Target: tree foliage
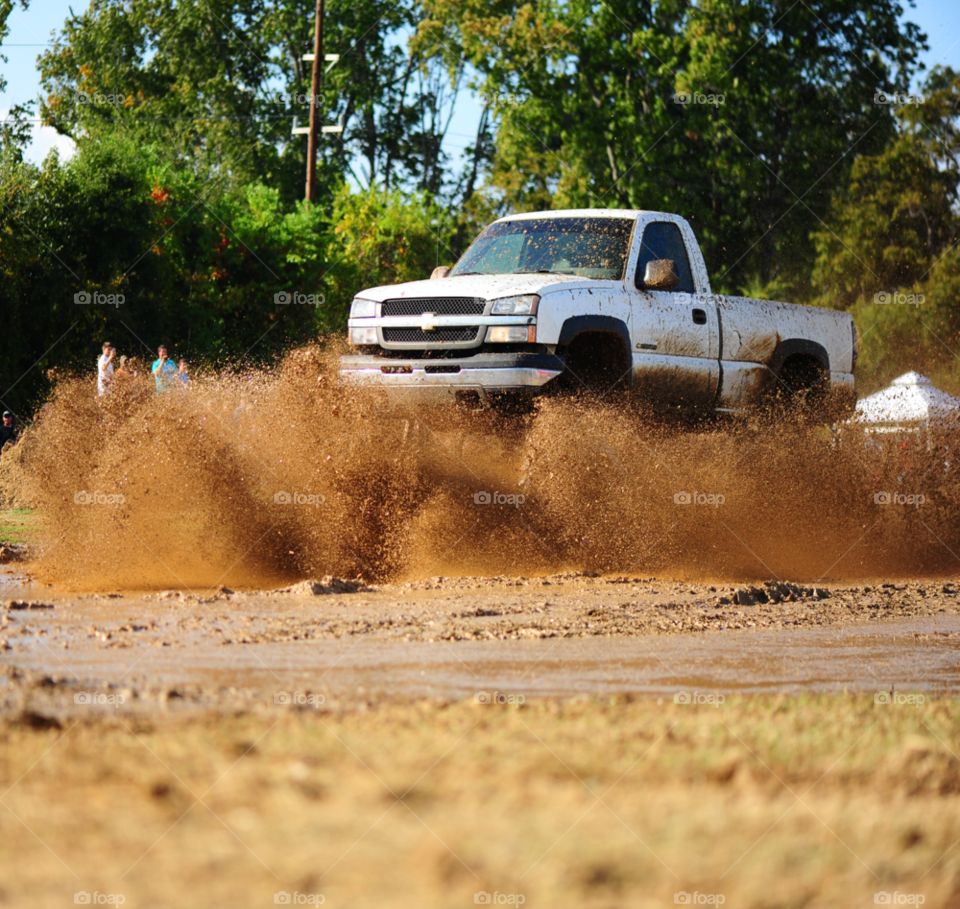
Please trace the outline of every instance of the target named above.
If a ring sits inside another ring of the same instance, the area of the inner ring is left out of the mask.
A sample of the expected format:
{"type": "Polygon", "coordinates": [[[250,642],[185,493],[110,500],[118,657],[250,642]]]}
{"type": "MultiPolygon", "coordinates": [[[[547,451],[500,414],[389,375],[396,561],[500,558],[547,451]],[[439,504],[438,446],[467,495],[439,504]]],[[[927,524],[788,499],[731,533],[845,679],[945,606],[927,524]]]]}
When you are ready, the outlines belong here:
{"type": "Polygon", "coordinates": [[[454,43],[484,75],[483,89],[499,101],[500,122],[493,182],[511,208],[616,206],[678,212],[690,218],[699,232],[710,268],[723,286],[738,287],[756,274],[763,284],[785,276],[797,281],[808,273],[812,250],[809,235],[828,210],[831,191],[842,181],[855,155],[878,153],[894,135],[895,123],[891,110],[873,104],[875,90],[894,83],[905,87],[922,43],[915,26],[898,24],[899,6],[890,0],[827,0],[798,4],[777,0],[708,0],[694,5],[678,0],[637,4],[619,0],[496,0],[425,0],[433,16],[421,26],[420,40],[429,46],[454,43]]]}
{"type": "Polygon", "coordinates": [[[945,247],[956,242],[959,224],[952,208],[956,200],[956,175],[938,168],[924,143],[905,133],[878,155],[862,156],[855,161],[848,182],[837,190],[825,226],[812,234],[817,252],[813,277],[823,300],[845,309],[862,296],[913,285],[925,278],[933,261],[945,247]]]}
{"type": "Polygon", "coordinates": [[[960,185],[960,76],[949,68],[934,68],[920,88],[919,100],[898,109],[899,133],[880,154],[860,156],[852,165],[848,180],[836,190],[822,228],[812,234],[817,253],[812,274],[817,303],[851,309],[862,336],[859,376],[869,385],[884,382],[908,368],[927,371],[952,388],[959,388],[960,328],[960,209],[957,190],[960,185]]]}
{"type": "Polygon", "coordinates": [[[342,329],[351,297],[365,283],[428,276],[436,261],[437,238],[442,211],[428,202],[338,188],[332,215],[302,201],[284,207],[279,189],[257,182],[241,185],[205,180],[177,166],[161,148],[141,145],[123,134],[80,143],[76,156],[64,165],[52,154],[41,169],[8,155],[0,171],[0,308],[5,315],[5,354],[0,363],[4,407],[21,408],[43,391],[47,368],[89,369],[106,337],[124,353],[150,358],[161,341],[179,355],[206,360],[261,360],[323,332],[342,329]],[[96,301],[113,296],[113,305],[96,301]]]}
{"type": "MultiPolygon", "coordinates": [[[[422,190],[436,195],[458,187],[442,148],[463,67],[448,74],[441,60],[408,50],[404,36],[416,28],[419,7],[411,0],[331,0],[326,5],[324,52],[341,55],[324,76],[320,99],[311,99],[311,64],[301,58],[313,50],[314,4],[305,0],[212,0],[198,4],[159,0],[93,0],[87,11],[69,16],[53,47],[39,61],[46,94],[40,111],[49,123],[75,139],[125,133],[142,142],[162,143],[188,168],[245,183],[260,179],[278,188],[288,203],[303,196],[307,137],[290,133],[295,121],[305,126],[314,102],[324,124],[343,123],[344,133],[322,136],[318,179],[322,194],[329,196],[347,175],[363,185],[422,190]]],[[[483,152],[483,135],[476,146],[483,152]]]]}

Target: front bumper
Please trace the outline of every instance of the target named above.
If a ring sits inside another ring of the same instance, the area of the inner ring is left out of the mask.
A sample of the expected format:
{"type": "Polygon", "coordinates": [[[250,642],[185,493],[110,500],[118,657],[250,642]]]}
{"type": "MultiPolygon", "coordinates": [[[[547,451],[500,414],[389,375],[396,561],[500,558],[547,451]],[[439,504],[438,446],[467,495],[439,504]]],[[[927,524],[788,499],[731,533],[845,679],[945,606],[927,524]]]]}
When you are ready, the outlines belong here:
{"type": "Polygon", "coordinates": [[[564,365],[556,356],[545,354],[521,353],[485,353],[469,357],[434,359],[391,359],[374,356],[346,356],[341,358],[339,372],[341,381],[348,384],[392,387],[454,392],[460,390],[472,390],[486,392],[536,391],[561,374],[564,365]]]}

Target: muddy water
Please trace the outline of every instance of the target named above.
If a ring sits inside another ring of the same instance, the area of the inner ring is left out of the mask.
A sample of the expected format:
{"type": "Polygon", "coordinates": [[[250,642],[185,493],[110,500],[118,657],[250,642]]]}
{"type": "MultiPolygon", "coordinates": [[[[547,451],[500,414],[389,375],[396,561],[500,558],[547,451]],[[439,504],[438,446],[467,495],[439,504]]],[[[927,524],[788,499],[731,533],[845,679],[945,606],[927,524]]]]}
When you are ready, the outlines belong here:
{"type": "Polygon", "coordinates": [[[189,393],[155,396],[147,383],[99,400],[89,379],[62,380],[40,422],[0,465],[0,488],[15,501],[38,508],[43,527],[33,574],[63,588],[92,591],[179,588],[201,593],[219,585],[260,588],[331,574],[385,583],[444,574],[545,574],[576,570],[620,571],[683,578],[824,580],[935,577],[955,570],[960,549],[960,458],[950,456],[956,439],[877,439],[787,420],[752,421],[708,427],[677,427],[608,400],[545,400],[534,415],[507,418],[424,409],[339,387],[330,353],[297,349],[275,371],[198,375],[189,393]]]}
{"type": "Polygon", "coordinates": [[[307,348],[292,352],[276,370],[198,375],[189,392],[156,397],[147,383],[98,400],[88,379],[62,380],[37,425],[0,461],[0,490],[8,502],[36,508],[41,527],[29,562],[0,577],[0,597],[52,602],[55,609],[6,610],[0,630],[0,661],[7,665],[6,708],[43,696],[70,710],[78,685],[119,686],[151,709],[172,699],[204,705],[271,704],[277,691],[315,689],[331,701],[430,695],[457,697],[493,690],[529,695],[622,692],[662,696],[682,688],[757,691],[914,686],[937,692],[956,692],[957,566],[960,549],[960,459],[953,454],[958,438],[878,439],[794,420],[760,419],[709,426],[678,426],[613,401],[545,399],[531,415],[507,417],[416,408],[338,386],[332,354],[307,348]],[[354,596],[270,597],[267,590],[326,575],[362,579],[377,589],[354,596]],[[780,593],[740,599],[736,587],[767,582],[780,593]],[[53,683],[23,681],[12,669],[47,673],[53,683]],[[585,575],[617,575],[590,588],[585,575]]]}
{"type": "Polygon", "coordinates": [[[210,692],[220,689],[254,689],[269,706],[280,691],[322,692],[327,699],[449,697],[472,697],[481,692],[534,696],[630,694],[671,697],[679,691],[761,693],[904,690],[929,692],[940,696],[960,694],[960,650],[953,635],[960,634],[960,618],[897,621],[874,628],[823,629],[810,631],[736,632],[710,638],[610,639],[438,644],[413,643],[393,644],[368,641],[260,644],[229,649],[202,645],[189,651],[152,653],[141,661],[129,653],[95,649],[56,654],[39,644],[5,662],[79,681],[96,679],[100,686],[172,688],[193,685],[210,692]]]}
{"type": "Polygon", "coordinates": [[[78,709],[73,699],[77,691],[123,692],[126,709],[151,711],[172,704],[223,709],[273,707],[281,692],[321,695],[326,706],[424,697],[472,698],[484,692],[516,697],[629,694],[662,697],[688,693],[864,691],[920,691],[937,696],[960,694],[960,616],[951,584],[941,590],[901,588],[880,606],[875,588],[817,590],[818,598],[740,608],[719,605],[719,591],[660,582],[623,591],[620,579],[559,580],[545,600],[541,581],[532,579],[525,590],[497,585],[433,590],[393,588],[342,597],[221,593],[204,601],[170,592],[153,598],[39,596],[43,590],[23,588],[20,597],[34,608],[8,609],[3,616],[1,664],[6,665],[6,709],[21,709],[31,697],[70,714],[78,709]],[[12,669],[42,674],[25,683],[9,675],[12,669]],[[661,627],[667,615],[679,631],[661,627]]]}

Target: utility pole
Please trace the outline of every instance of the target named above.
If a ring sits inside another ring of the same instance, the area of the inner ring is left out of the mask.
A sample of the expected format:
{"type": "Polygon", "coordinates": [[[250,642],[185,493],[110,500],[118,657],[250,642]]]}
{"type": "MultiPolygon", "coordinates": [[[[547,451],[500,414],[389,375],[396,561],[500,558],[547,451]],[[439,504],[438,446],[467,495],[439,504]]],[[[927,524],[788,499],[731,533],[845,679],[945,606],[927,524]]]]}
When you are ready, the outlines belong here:
{"type": "Polygon", "coordinates": [[[306,200],[310,203],[315,202],[316,164],[318,137],[319,99],[323,60],[324,62],[323,42],[324,0],[317,0],[315,28],[310,107],[306,193],[306,200]]]}

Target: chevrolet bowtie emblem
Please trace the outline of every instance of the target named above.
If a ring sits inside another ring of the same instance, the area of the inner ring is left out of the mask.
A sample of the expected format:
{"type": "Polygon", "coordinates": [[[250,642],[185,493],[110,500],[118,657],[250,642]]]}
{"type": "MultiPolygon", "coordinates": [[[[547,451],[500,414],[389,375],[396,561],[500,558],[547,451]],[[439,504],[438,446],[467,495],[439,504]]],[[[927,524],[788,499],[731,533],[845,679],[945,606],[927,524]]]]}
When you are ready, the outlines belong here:
{"type": "Polygon", "coordinates": [[[422,315],[421,330],[426,332],[436,330],[437,327],[432,318],[438,314],[435,312],[424,312],[422,315]]]}

